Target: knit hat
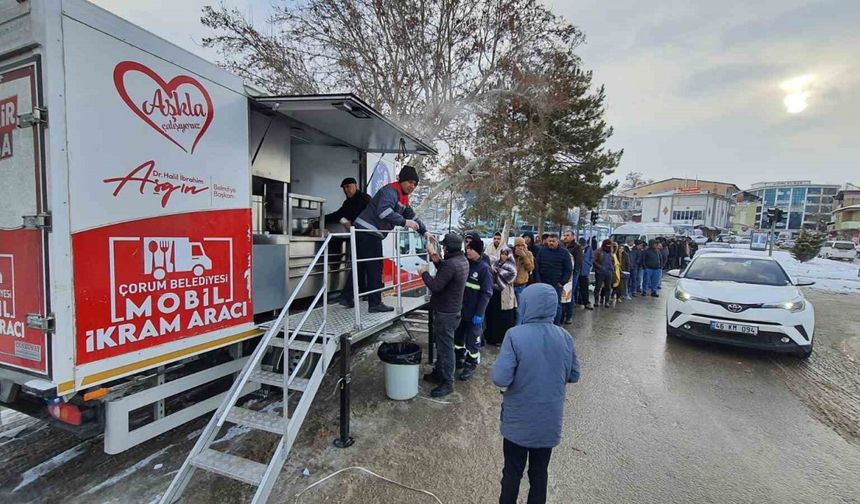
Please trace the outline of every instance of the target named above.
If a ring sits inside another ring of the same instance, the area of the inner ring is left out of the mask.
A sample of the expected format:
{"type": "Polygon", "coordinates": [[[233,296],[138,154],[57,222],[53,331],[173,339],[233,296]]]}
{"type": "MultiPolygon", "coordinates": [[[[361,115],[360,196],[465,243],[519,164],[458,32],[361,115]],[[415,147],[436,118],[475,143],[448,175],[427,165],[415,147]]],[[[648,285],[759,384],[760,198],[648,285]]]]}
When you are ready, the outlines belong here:
{"type": "Polygon", "coordinates": [[[459,235],[455,233],[447,233],[444,237],[441,243],[444,246],[450,251],[458,251],[462,249],[463,241],[459,235]]]}
{"type": "Polygon", "coordinates": [[[416,169],[409,165],[405,165],[401,170],[398,176],[398,182],[413,181],[417,184],[419,181],[419,177],[416,169]]]}
{"type": "Polygon", "coordinates": [[[473,241],[481,241],[481,237],[480,234],[474,231],[470,231],[472,232],[466,232],[465,237],[473,241]]]}
{"type": "Polygon", "coordinates": [[[356,184],[357,186],[357,182],[355,178],[351,177],[347,177],[342,180],[340,187],[344,187],[345,185],[352,184],[356,184]]]}
{"type": "Polygon", "coordinates": [[[479,254],[483,254],[484,252],[484,246],[485,248],[483,241],[480,239],[474,239],[469,243],[468,248],[470,248],[479,254]]]}
{"type": "Polygon", "coordinates": [[[514,246],[526,246],[526,243],[524,238],[520,237],[516,237],[514,240],[514,246]]]}

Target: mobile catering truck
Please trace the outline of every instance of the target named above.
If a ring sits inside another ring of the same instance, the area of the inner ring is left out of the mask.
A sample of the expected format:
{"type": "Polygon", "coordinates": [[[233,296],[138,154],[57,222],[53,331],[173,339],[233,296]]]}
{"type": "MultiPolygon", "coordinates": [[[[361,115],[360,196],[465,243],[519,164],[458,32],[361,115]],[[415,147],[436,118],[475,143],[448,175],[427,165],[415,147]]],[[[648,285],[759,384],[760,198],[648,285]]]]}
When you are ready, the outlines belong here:
{"type": "MultiPolygon", "coordinates": [[[[433,154],[434,149],[396,126],[354,95],[270,96],[248,91],[240,78],[83,0],[30,1],[0,0],[0,405],[44,417],[85,437],[104,432],[106,453],[117,453],[219,407],[251,357],[258,360],[257,343],[276,323],[293,323],[284,306],[307,307],[301,323],[311,327],[330,293],[349,281],[349,235],[336,243],[317,224],[343,203],[340,180],[351,175],[364,187],[375,188],[394,179],[394,164],[386,153],[433,154]]],[[[292,351],[289,369],[303,365],[311,371],[290,377],[290,387],[306,392],[320,383],[335,346],[301,340],[306,331],[283,344],[292,351]]],[[[341,323],[356,335],[367,334],[393,318],[361,321],[361,309],[343,311],[341,323]]],[[[412,232],[387,237],[386,251],[391,258],[417,251],[422,241],[412,232]]],[[[244,378],[237,397],[269,383],[272,377],[259,369],[244,378]]],[[[398,300],[397,317],[420,306],[421,300],[398,300]]],[[[401,263],[387,266],[401,291],[401,263]]]]}

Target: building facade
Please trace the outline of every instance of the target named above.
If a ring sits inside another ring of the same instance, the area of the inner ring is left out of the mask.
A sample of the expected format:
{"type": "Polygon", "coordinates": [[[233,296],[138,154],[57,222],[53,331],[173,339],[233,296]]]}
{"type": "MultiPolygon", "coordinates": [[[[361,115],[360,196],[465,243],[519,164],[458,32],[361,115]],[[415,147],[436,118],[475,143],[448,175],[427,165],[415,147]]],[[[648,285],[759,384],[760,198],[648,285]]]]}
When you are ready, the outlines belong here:
{"type": "Polygon", "coordinates": [[[694,192],[707,192],[717,194],[723,196],[731,196],[741,190],[737,185],[729,183],[683,178],[670,178],[640,186],[623,191],[621,195],[633,198],[641,198],[657,194],[661,194],[672,191],[683,190],[694,192]]]}
{"type": "Polygon", "coordinates": [[[732,230],[735,234],[746,235],[750,233],[752,229],[756,228],[756,217],[761,199],[757,196],[746,191],[741,191],[735,195],[735,207],[732,225],[732,230]]]}
{"type": "Polygon", "coordinates": [[[835,208],[832,213],[832,219],[829,225],[828,230],[833,237],[847,240],[860,241],[860,187],[853,184],[846,184],[837,194],[834,198],[835,202],[835,208]]]}
{"type": "Polygon", "coordinates": [[[657,222],[669,224],[675,227],[679,232],[684,233],[696,227],[705,227],[716,230],[726,230],[731,228],[734,211],[734,199],[721,194],[704,191],[694,191],[682,189],[642,197],[642,212],[641,222],[657,222]]]}
{"type": "Polygon", "coordinates": [[[769,226],[767,219],[767,208],[780,207],[785,213],[787,217],[784,221],[776,225],[776,229],[783,229],[795,231],[802,229],[819,230],[824,231],[834,209],[834,199],[840,189],[840,185],[822,184],[815,184],[808,180],[791,181],[760,182],[752,185],[747,191],[761,198],[761,204],[757,207],[755,223],[756,227],[765,228],[769,226]]]}

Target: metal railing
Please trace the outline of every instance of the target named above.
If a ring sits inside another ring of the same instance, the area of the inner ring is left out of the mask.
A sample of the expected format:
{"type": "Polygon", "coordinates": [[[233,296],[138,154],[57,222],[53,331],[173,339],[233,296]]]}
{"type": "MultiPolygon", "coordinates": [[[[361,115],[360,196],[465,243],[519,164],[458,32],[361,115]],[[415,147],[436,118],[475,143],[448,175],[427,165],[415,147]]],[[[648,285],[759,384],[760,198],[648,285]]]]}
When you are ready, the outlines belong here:
{"type": "MultiPolygon", "coordinates": [[[[323,283],[295,329],[288,337],[289,327],[284,332],[283,352],[284,380],[284,400],[283,415],[286,423],[289,417],[288,404],[289,387],[294,381],[301,366],[313,350],[313,346],[321,335],[326,339],[325,329],[328,318],[328,302],[327,295],[329,283],[328,272],[328,261],[324,260],[324,276],[323,283]],[[322,298],[323,317],[319,327],[304,351],[303,355],[292,373],[289,372],[289,348],[317,305],[322,298]]],[[[280,333],[286,319],[288,320],[289,312],[298,295],[320,258],[327,255],[326,251],[331,240],[331,234],[324,241],[320,249],[316,254],[285,304],[275,321],[266,332],[250,357],[248,363],[234,384],[229,393],[229,400],[223,403],[216,414],[217,418],[217,426],[221,427],[226,420],[231,406],[238,401],[246,384],[265,354],[271,340],[276,335],[280,333]]]]}
{"type": "MultiPolygon", "coordinates": [[[[383,292],[394,288],[396,292],[396,299],[397,305],[395,309],[398,315],[403,313],[402,293],[401,260],[408,257],[420,257],[424,254],[400,254],[400,233],[410,233],[414,231],[397,227],[391,230],[378,230],[358,229],[352,226],[348,235],[350,239],[350,256],[352,271],[351,278],[353,290],[353,306],[355,322],[354,326],[357,331],[363,330],[360,302],[361,297],[383,292]],[[364,262],[381,261],[389,257],[384,256],[365,258],[358,258],[357,247],[357,233],[394,234],[394,249],[395,253],[394,260],[394,286],[382,286],[381,288],[360,292],[359,285],[358,264],[364,262]]],[[[346,234],[336,234],[331,236],[342,236],[346,234]]]]}
{"type": "MultiPolygon", "coordinates": [[[[395,309],[398,314],[403,313],[402,294],[402,280],[400,272],[400,261],[407,257],[419,257],[423,254],[401,254],[399,244],[400,234],[413,231],[397,228],[390,230],[371,230],[357,229],[353,226],[348,233],[334,233],[328,234],[306,269],[300,280],[292,290],[290,297],[273,323],[264,334],[260,343],[249,358],[250,363],[229,392],[230,400],[225,403],[232,405],[240,398],[251,374],[261,361],[272,338],[281,332],[286,320],[287,326],[284,332],[284,389],[286,395],[296,378],[301,366],[307,359],[314,345],[321,337],[326,340],[331,336],[325,332],[328,320],[328,293],[330,284],[329,257],[328,248],[333,238],[349,238],[351,257],[351,279],[353,286],[353,307],[356,330],[363,329],[360,299],[371,294],[387,291],[394,287],[396,294],[397,305],[395,309]],[[394,285],[362,292],[359,289],[358,274],[358,263],[377,260],[381,261],[389,257],[383,256],[359,259],[357,254],[356,235],[361,232],[395,234],[395,250],[394,285]],[[299,293],[323,257],[323,282],[295,328],[289,326],[289,313],[299,293]],[[321,323],[314,333],[302,356],[295,366],[293,372],[289,372],[289,348],[321,301],[323,311],[321,323]]],[[[219,428],[225,422],[229,411],[229,407],[217,412],[219,428]]],[[[288,417],[288,402],[284,400],[284,416],[288,417]]]]}

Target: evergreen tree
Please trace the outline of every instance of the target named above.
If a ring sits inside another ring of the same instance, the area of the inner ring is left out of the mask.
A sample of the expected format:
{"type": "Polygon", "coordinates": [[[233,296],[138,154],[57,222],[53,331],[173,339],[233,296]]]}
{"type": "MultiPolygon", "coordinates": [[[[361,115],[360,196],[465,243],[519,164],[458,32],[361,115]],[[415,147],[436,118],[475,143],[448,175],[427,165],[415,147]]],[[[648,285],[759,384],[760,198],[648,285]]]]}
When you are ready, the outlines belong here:
{"type": "Polygon", "coordinates": [[[795,245],[791,250],[793,257],[800,262],[807,262],[817,256],[825,241],[825,236],[821,233],[803,229],[796,240],[795,245]]]}

